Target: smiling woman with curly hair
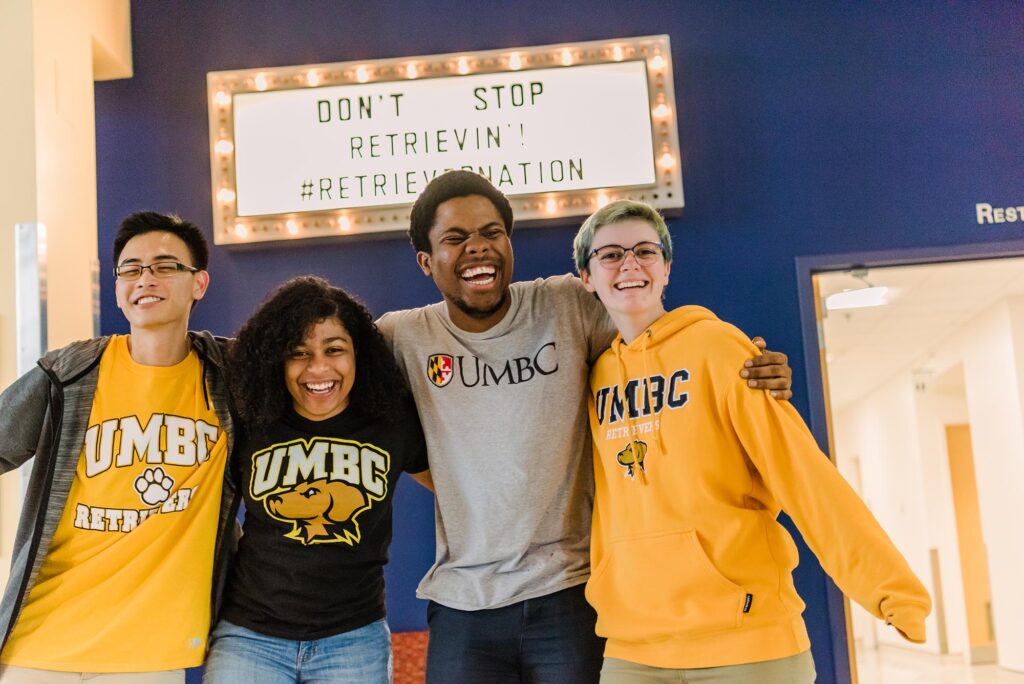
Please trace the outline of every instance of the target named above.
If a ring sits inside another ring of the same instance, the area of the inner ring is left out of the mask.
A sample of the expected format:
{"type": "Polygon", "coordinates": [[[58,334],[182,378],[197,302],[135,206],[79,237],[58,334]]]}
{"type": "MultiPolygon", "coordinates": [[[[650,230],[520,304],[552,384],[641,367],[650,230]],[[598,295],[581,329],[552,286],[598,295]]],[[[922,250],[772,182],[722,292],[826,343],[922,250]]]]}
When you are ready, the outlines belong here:
{"type": "Polygon", "coordinates": [[[309,329],[318,322],[335,317],[350,335],[358,353],[359,372],[352,387],[350,399],[365,416],[386,419],[407,401],[409,393],[392,354],[365,307],[343,290],[332,286],[325,279],[305,275],[288,281],[272,292],[240,330],[230,357],[233,394],[242,419],[251,428],[265,427],[283,414],[294,399],[281,381],[289,353],[301,344],[309,329]]]}
{"type": "Polygon", "coordinates": [[[366,308],[345,292],[320,278],[308,276],[290,280],[271,293],[241,330],[229,359],[229,376],[247,437],[232,458],[232,470],[246,503],[244,531],[230,574],[221,616],[212,635],[205,680],[210,682],[297,681],[305,679],[383,683],[391,679],[390,637],[384,617],[384,566],[391,537],[393,491],[402,472],[423,473],[427,467],[423,434],[407,388],[392,355],[366,308]],[[295,657],[302,648],[308,657],[295,657]]]}

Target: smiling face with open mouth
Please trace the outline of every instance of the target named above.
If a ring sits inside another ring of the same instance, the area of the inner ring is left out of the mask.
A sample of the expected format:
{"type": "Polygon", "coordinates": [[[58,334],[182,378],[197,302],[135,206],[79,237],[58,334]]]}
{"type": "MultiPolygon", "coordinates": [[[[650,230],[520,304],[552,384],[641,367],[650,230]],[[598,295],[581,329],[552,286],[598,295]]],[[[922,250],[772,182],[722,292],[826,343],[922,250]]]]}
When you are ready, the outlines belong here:
{"type": "Polygon", "coordinates": [[[450,199],[438,205],[433,225],[429,232],[431,252],[418,252],[417,259],[423,272],[432,278],[446,301],[451,319],[460,329],[475,332],[486,331],[502,319],[510,307],[509,286],[513,264],[513,255],[508,233],[500,214],[490,200],[480,195],[469,195],[450,199]]]}
{"type": "Polygon", "coordinates": [[[601,264],[595,255],[589,260],[587,269],[581,272],[581,278],[589,291],[596,293],[619,328],[623,329],[622,321],[631,320],[645,328],[665,312],[661,297],[668,282],[670,267],[659,254],[650,264],[640,264],[632,250],[642,243],[660,244],[658,233],[649,223],[641,219],[628,219],[600,227],[594,235],[592,252],[613,244],[627,250],[622,261],[612,269],[601,264]]]}
{"type": "Polygon", "coordinates": [[[318,322],[309,329],[301,343],[288,352],[284,362],[284,377],[286,388],[291,396],[296,413],[309,420],[321,421],[339,414],[347,408],[356,373],[355,348],[349,333],[337,318],[333,317],[318,322]]]}
{"type": "MultiPolygon", "coordinates": [[[[184,335],[193,303],[204,296],[209,280],[206,271],[191,272],[180,271],[164,277],[156,277],[151,269],[147,269],[135,280],[118,277],[115,281],[115,295],[117,304],[131,325],[133,332],[145,330],[178,329],[184,335]]],[[[151,265],[163,262],[176,262],[189,267],[193,264],[188,246],[182,239],[170,232],[154,230],[133,236],[125,245],[119,256],[118,266],[151,265]]]]}

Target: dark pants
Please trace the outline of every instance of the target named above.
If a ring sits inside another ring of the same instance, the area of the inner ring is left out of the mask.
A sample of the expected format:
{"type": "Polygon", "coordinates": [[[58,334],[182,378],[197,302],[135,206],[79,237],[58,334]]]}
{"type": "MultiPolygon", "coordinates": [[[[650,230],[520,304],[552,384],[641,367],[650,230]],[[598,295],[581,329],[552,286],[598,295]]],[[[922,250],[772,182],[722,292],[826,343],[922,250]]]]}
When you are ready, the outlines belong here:
{"type": "Polygon", "coordinates": [[[584,598],[584,584],[558,592],[497,609],[466,611],[449,608],[431,601],[428,607],[429,639],[426,680],[430,684],[595,684],[599,680],[605,641],[595,635],[596,614],[584,598]]]}

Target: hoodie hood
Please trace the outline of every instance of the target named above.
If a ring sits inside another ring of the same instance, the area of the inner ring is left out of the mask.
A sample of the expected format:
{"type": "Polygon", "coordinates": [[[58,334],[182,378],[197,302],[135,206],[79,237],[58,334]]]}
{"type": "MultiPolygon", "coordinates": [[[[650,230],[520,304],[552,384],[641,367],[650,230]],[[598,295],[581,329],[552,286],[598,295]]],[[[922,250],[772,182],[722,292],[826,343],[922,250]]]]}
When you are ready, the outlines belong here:
{"type": "Polygon", "coordinates": [[[643,352],[657,345],[674,334],[700,321],[710,320],[715,321],[719,320],[713,312],[701,306],[693,305],[679,307],[666,313],[659,318],[634,340],[627,344],[619,334],[611,344],[617,356],[625,352],[643,352]]]}

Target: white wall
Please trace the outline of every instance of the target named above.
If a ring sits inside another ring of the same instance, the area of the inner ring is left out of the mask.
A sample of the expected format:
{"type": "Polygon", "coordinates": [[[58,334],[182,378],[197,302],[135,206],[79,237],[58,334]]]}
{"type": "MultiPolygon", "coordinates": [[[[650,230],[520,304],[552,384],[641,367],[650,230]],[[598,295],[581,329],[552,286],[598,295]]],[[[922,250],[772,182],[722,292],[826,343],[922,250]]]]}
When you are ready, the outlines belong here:
{"type": "MultiPolygon", "coordinates": [[[[922,469],[920,437],[917,428],[917,409],[912,380],[908,372],[894,378],[857,404],[834,414],[834,424],[837,466],[851,482],[857,480],[849,470],[852,459],[859,457],[863,498],[929,592],[934,593],[929,555],[932,539],[928,532],[931,525],[929,500],[933,496],[925,491],[925,484],[920,475],[922,469]]],[[[903,639],[894,629],[880,625],[876,629],[878,643],[938,653],[937,626],[934,613],[926,621],[928,640],[924,645],[915,645],[903,639]]],[[[855,635],[872,644],[869,619],[859,606],[854,606],[855,635]]]]}
{"type": "Polygon", "coordinates": [[[967,400],[972,430],[972,445],[977,476],[983,529],[992,587],[994,619],[1000,666],[1024,672],[1024,585],[1021,581],[1021,570],[1024,566],[1024,533],[1021,528],[1024,487],[1024,414],[1022,410],[1021,385],[1024,362],[1024,300],[1019,298],[1001,303],[973,321],[963,336],[963,352],[967,400]]]}
{"type": "MultiPolygon", "coordinates": [[[[994,619],[1000,667],[1024,672],[1024,585],[1019,578],[1024,562],[1024,535],[1021,531],[1024,490],[1024,298],[1004,299],[968,323],[955,337],[942,343],[932,354],[927,364],[936,374],[963,364],[965,399],[928,390],[918,392],[908,369],[850,406],[835,411],[836,460],[841,470],[855,457],[860,459],[865,499],[931,592],[933,590],[927,549],[934,546],[939,552],[949,651],[964,652],[967,643],[964,601],[944,428],[948,423],[970,423],[981,511],[992,590],[994,619]]],[[[938,652],[935,615],[929,619],[927,650],[938,652]]],[[[886,630],[879,630],[879,643],[900,643],[886,630]]],[[[864,627],[864,617],[855,615],[855,634],[864,627]]]]}
{"type": "Polygon", "coordinates": [[[966,399],[961,395],[945,395],[928,388],[915,391],[916,422],[920,449],[921,476],[927,499],[929,525],[928,530],[928,545],[938,551],[938,571],[942,597],[934,595],[936,633],[932,636],[938,641],[940,628],[938,606],[941,599],[948,653],[966,653],[969,649],[959,544],[945,431],[945,425],[968,423],[966,399]]]}

